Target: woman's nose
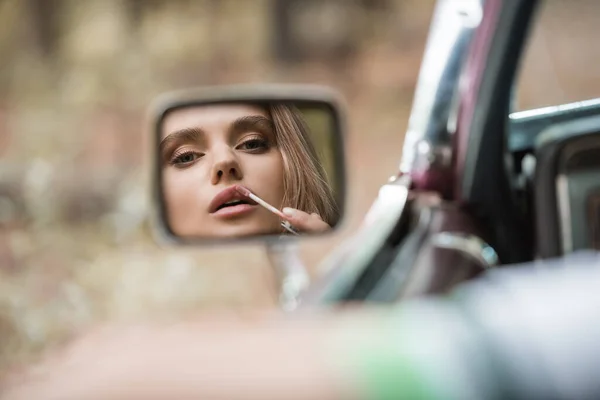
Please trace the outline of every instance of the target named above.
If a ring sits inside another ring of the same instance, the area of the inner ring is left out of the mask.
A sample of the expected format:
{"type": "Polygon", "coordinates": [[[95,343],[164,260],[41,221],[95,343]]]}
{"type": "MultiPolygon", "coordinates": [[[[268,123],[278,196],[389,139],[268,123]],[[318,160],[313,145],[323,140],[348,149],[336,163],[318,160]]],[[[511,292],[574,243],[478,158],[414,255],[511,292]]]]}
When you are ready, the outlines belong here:
{"type": "Polygon", "coordinates": [[[244,177],[240,166],[235,156],[232,151],[229,149],[220,152],[215,155],[215,159],[211,173],[211,183],[215,185],[221,182],[234,181],[239,181],[244,177]]]}

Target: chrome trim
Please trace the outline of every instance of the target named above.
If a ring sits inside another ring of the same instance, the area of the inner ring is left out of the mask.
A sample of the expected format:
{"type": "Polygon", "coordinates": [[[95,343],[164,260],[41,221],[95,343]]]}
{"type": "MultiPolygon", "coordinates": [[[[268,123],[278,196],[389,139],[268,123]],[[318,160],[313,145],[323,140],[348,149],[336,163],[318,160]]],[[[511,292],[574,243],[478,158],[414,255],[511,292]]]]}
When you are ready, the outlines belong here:
{"type": "Polygon", "coordinates": [[[540,108],[514,112],[509,115],[510,125],[510,133],[508,137],[509,149],[512,151],[520,151],[534,148],[539,135],[543,131],[554,124],[568,122],[576,118],[581,118],[591,116],[600,115],[600,98],[597,98],[588,100],[540,108]]]}
{"type": "Polygon", "coordinates": [[[540,108],[510,113],[509,118],[511,120],[516,120],[529,118],[534,117],[541,117],[547,115],[554,115],[558,113],[579,109],[596,106],[600,105],[600,97],[595,99],[587,100],[559,105],[540,108]]]}
{"type": "Polygon", "coordinates": [[[488,244],[479,238],[479,237],[459,232],[443,232],[433,235],[431,238],[432,245],[439,248],[458,251],[478,262],[486,269],[497,266],[499,263],[499,259],[495,250],[488,244]]]}
{"type": "Polygon", "coordinates": [[[555,186],[557,202],[559,226],[562,248],[562,253],[569,253],[573,251],[573,243],[572,220],[569,190],[569,182],[568,178],[565,174],[561,174],[556,177],[555,186]]]}
{"type": "Polygon", "coordinates": [[[422,173],[437,166],[448,167],[452,159],[451,148],[451,136],[455,127],[456,97],[460,83],[459,78],[474,31],[481,21],[483,13],[481,0],[439,0],[434,13],[429,36],[418,81],[403,148],[400,169],[401,173],[408,174],[418,171],[422,173]]]}

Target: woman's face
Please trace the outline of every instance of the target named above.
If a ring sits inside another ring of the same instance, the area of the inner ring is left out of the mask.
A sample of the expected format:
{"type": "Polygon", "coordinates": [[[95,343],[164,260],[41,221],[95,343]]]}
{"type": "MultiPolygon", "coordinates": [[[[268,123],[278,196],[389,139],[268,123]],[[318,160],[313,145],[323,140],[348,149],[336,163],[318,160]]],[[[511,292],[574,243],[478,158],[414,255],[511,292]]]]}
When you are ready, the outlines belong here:
{"type": "Polygon", "coordinates": [[[239,194],[233,190],[233,185],[243,185],[260,197],[277,208],[281,208],[283,196],[283,162],[281,154],[276,145],[276,137],[268,113],[261,108],[253,105],[240,104],[236,105],[211,105],[183,108],[170,112],[163,121],[162,138],[160,150],[163,173],[163,186],[169,223],[173,233],[179,236],[228,237],[281,232],[279,217],[258,205],[239,203],[239,194]]]}

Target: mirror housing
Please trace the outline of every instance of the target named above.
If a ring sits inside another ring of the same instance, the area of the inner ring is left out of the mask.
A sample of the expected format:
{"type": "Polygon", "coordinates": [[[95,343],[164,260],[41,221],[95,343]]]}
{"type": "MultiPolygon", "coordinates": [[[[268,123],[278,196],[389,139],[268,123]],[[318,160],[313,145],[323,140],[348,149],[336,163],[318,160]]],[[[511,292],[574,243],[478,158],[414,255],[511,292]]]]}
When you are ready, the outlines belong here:
{"type": "Polygon", "coordinates": [[[311,85],[253,84],[211,87],[177,91],[163,94],[150,107],[151,163],[153,225],[160,241],[178,244],[225,244],[256,239],[268,243],[288,241],[295,237],[288,232],[322,235],[341,227],[346,206],[346,179],[344,142],[345,122],[341,97],[331,89],[311,85]],[[293,218],[281,215],[283,207],[301,208],[290,206],[289,198],[293,204],[306,204],[297,199],[312,198],[307,193],[329,192],[322,197],[333,201],[308,203],[331,204],[336,211],[329,220],[315,209],[306,210],[307,214],[296,214],[303,218],[317,213],[320,221],[316,220],[308,228],[293,218]],[[248,126],[248,119],[261,117],[245,115],[246,110],[253,110],[270,120],[270,129],[248,126]],[[267,169],[260,154],[271,154],[270,159],[277,161],[277,150],[281,163],[267,169]],[[311,185],[291,184],[313,176],[311,185]],[[265,132],[265,144],[249,136],[258,136],[265,132]],[[219,206],[228,210],[215,209],[218,200],[231,200],[219,206]],[[283,223],[272,230],[277,218],[283,223]],[[190,153],[174,154],[191,147],[190,153]],[[224,169],[221,163],[234,163],[224,169]],[[295,146],[300,151],[295,153],[289,146],[295,146]],[[244,119],[244,126],[234,124],[244,119]],[[277,209],[268,212],[269,204],[277,209]],[[227,120],[234,114],[240,118],[227,120]],[[284,128],[290,120],[292,128],[284,128]],[[284,178],[273,177],[270,171],[284,178]],[[275,109],[282,110],[283,114],[276,114],[275,109]],[[264,226],[268,221],[270,232],[264,226]],[[293,130],[300,126],[308,129],[293,130]],[[282,164],[283,171],[276,172],[282,164]],[[198,201],[188,199],[198,196],[198,201]],[[283,198],[276,195],[283,191],[283,198]],[[193,140],[192,130],[197,137],[193,140]],[[242,191],[249,188],[251,193],[242,191]]]}

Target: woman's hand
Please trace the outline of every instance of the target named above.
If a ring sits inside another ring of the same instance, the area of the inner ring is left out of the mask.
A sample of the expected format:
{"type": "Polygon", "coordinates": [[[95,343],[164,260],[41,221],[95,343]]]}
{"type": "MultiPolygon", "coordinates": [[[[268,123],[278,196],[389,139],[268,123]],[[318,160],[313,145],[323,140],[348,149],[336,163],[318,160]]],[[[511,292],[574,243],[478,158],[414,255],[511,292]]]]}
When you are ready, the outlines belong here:
{"type": "Polygon", "coordinates": [[[282,210],[287,219],[294,228],[300,232],[311,233],[315,233],[324,232],[330,230],[331,228],[327,223],[323,221],[319,215],[315,213],[309,214],[303,211],[287,207],[282,210]]]}

